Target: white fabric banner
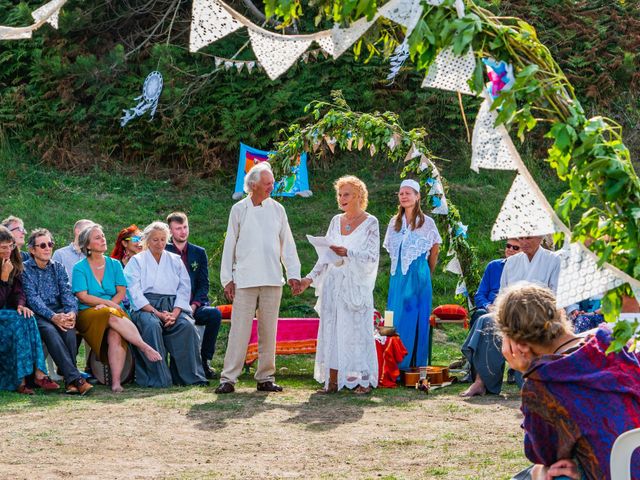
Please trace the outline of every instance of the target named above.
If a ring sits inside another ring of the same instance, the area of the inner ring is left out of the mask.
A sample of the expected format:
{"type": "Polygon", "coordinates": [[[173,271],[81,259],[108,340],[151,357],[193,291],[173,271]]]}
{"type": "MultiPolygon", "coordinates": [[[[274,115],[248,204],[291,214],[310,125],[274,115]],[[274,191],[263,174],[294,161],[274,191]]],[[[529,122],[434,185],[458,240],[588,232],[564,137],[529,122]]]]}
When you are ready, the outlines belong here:
{"type": "Polygon", "coordinates": [[[0,26],[0,40],[11,40],[28,39],[32,38],[32,31],[30,27],[22,28],[4,27],[0,26]]]}
{"type": "Polygon", "coordinates": [[[361,18],[355,22],[348,28],[340,28],[336,25],[331,31],[332,38],[334,46],[334,50],[332,55],[334,59],[336,59],[349,49],[371,26],[377,18],[377,14],[370,22],[365,17],[361,18]]]}
{"type": "Polygon", "coordinates": [[[580,243],[572,243],[569,248],[565,248],[557,252],[561,260],[561,268],[558,282],[557,303],[559,307],[565,307],[597,295],[601,295],[625,282],[607,268],[601,268],[597,266],[598,257],[580,243]]]}
{"type": "Polygon", "coordinates": [[[455,274],[462,275],[462,270],[461,265],[457,256],[454,256],[448,263],[445,268],[445,270],[451,272],[455,274]]]}
{"type": "Polygon", "coordinates": [[[491,237],[493,241],[519,237],[544,235],[556,232],[556,228],[549,212],[542,203],[547,201],[538,197],[523,175],[519,173],[516,177],[508,194],[502,206],[491,233],[491,237]]]}
{"type": "Polygon", "coordinates": [[[518,170],[517,165],[513,158],[514,151],[517,154],[516,148],[510,148],[511,139],[505,127],[502,125],[495,126],[495,122],[497,117],[497,112],[491,110],[491,100],[487,95],[479,110],[473,130],[472,147],[471,169],[477,173],[479,172],[479,168],[501,170],[518,170]]]}
{"type": "Polygon", "coordinates": [[[192,17],[189,48],[190,52],[194,52],[204,47],[242,27],[244,25],[236,20],[222,4],[219,0],[193,0],[192,9],[192,17]]]}
{"type": "Polygon", "coordinates": [[[251,40],[252,48],[258,60],[271,80],[274,80],[287,71],[306,50],[312,43],[313,39],[303,40],[296,39],[288,40],[286,36],[271,34],[267,34],[257,31],[249,30],[249,35],[251,40]]]}
{"type": "Polygon", "coordinates": [[[460,56],[454,55],[452,48],[444,49],[437,55],[426,76],[422,84],[423,89],[428,87],[460,92],[471,95],[473,94],[467,82],[471,79],[475,68],[476,62],[475,56],[472,50],[468,50],[467,53],[460,56]]]}
{"type": "Polygon", "coordinates": [[[314,41],[321,47],[324,52],[333,57],[334,56],[335,48],[333,37],[330,32],[327,35],[321,38],[318,38],[314,41]]]}
{"type": "Polygon", "coordinates": [[[67,0],[53,0],[33,11],[31,15],[37,22],[44,19],[46,23],[49,23],[53,28],[58,29],[59,11],[66,1],[67,0]]]}

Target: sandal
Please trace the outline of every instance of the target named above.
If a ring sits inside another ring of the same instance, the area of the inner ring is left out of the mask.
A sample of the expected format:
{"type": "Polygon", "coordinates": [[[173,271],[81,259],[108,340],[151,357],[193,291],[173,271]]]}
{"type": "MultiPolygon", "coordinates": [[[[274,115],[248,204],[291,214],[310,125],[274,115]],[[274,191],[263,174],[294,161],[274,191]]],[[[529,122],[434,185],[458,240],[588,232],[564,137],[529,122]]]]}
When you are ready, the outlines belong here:
{"type": "Polygon", "coordinates": [[[365,395],[371,393],[372,389],[372,387],[364,387],[360,385],[354,389],[354,393],[357,395],[365,395]]]}
{"type": "Polygon", "coordinates": [[[30,388],[28,388],[25,384],[21,384],[17,389],[16,392],[20,394],[30,395],[34,395],[35,391],[30,388]]]}
{"type": "Polygon", "coordinates": [[[317,393],[324,394],[333,394],[338,392],[338,386],[336,382],[329,382],[327,386],[327,387],[322,388],[317,390],[317,393]]]}

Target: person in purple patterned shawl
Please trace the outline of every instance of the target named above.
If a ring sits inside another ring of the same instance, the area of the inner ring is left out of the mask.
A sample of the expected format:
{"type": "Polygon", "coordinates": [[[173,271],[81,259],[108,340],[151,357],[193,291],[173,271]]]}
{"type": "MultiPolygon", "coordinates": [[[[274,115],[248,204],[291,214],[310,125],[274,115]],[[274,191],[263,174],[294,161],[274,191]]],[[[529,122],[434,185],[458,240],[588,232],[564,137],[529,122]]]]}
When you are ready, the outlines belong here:
{"type": "MultiPolygon", "coordinates": [[[[524,447],[527,458],[536,464],[531,470],[530,476],[517,478],[548,479],[563,475],[571,479],[607,480],[611,478],[609,460],[613,444],[618,436],[629,430],[640,428],[640,355],[625,347],[621,352],[605,354],[612,340],[612,330],[603,323],[594,334],[583,337],[574,334],[563,309],[557,308],[554,295],[550,290],[531,284],[517,284],[500,294],[497,300],[497,325],[503,336],[503,354],[511,367],[524,373],[525,382],[522,391],[523,427],[525,431],[524,447]]],[[[640,478],[640,450],[632,456],[631,478],[640,478]]]]}

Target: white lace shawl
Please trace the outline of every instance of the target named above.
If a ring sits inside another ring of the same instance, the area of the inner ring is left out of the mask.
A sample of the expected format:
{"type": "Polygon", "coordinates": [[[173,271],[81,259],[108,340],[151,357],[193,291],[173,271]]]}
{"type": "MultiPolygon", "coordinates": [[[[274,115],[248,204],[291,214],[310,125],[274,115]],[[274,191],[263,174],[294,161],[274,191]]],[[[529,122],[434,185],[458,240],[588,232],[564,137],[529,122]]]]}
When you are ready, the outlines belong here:
{"type": "Polygon", "coordinates": [[[340,296],[348,308],[357,312],[365,308],[372,308],[373,298],[372,294],[375,284],[379,260],[380,244],[379,224],[377,218],[370,214],[354,232],[347,236],[340,235],[340,215],[335,215],[330,223],[326,236],[338,245],[347,247],[347,257],[336,264],[328,264],[319,259],[307,277],[312,279],[319,300],[316,309],[320,309],[320,298],[322,298],[322,287],[324,278],[331,270],[338,269],[343,278],[340,290],[336,294],[340,296]]]}
{"type": "Polygon", "coordinates": [[[400,250],[401,252],[401,266],[402,274],[406,275],[412,262],[424,254],[427,258],[434,244],[441,244],[442,240],[434,221],[431,217],[424,215],[424,222],[422,226],[413,230],[407,227],[406,217],[403,216],[401,230],[397,233],[394,228],[395,222],[395,215],[391,220],[387,229],[383,245],[390,255],[391,261],[391,274],[393,275],[396,271],[400,250]]]}

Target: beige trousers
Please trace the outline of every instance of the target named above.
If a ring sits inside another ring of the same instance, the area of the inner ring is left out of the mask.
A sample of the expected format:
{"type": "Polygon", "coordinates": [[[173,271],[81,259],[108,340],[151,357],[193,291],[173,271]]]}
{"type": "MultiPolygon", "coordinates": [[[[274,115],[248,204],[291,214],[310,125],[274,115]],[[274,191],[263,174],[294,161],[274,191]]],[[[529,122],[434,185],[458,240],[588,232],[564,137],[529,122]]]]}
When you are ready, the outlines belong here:
{"type": "Polygon", "coordinates": [[[282,286],[264,286],[260,287],[237,288],[233,302],[231,324],[223,370],[221,374],[221,383],[230,383],[235,384],[243,369],[251,333],[253,319],[258,308],[257,318],[258,324],[258,366],[255,375],[256,382],[274,382],[277,323],[282,292],[282,286]]]}

